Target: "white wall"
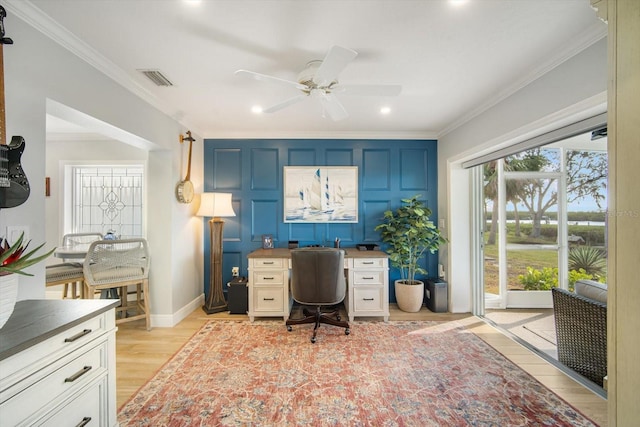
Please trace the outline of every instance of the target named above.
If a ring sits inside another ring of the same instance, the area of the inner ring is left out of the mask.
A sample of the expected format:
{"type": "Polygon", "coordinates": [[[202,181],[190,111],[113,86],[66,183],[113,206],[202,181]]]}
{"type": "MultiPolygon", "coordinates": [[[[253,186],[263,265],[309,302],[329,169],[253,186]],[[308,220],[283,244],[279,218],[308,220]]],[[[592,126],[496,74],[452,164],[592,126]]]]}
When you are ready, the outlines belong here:
{"type": "Polygon", "coordinates": [[[450,287],[450,311],[455,312],[471,312],[471,272],[470,268],[471,252],[470,172],[461,168],[461,162],[549,131],[581,119],[606,111],[607,67],[607,44],[604,38],[592,45],[472,120],[439,138],[438,147],[438,218],[446,218],[446,225],[454,225],[445,229],[450,243],[440,251],[440,262],[444,264],[450,287]]]}
{"type": "MultiPolygon", "coordinates": [[[[192,303],[201,297],[203,287],[202,268],[202,222],[192,217],[198,206],[179,204],[174,197],[175,185],[185,173],[184,149],[178,141],[178,136],[187,130],[177,122],[144,102],[104,75],[21,20],[13,16],[10,35],[16,44],[4,48],[7,135],[23,135],[26,141],[26,149],[22,157],[22,164],[31,185],[31,196],[22,206],[0,210],[0,234],[4,234],[7,226],[26,225],[35,244],[47,240],[44,195],[47,104],[59,104],[75,111],[81,112],[124,131],[133,140],[142,141],[148,151],[148,227],[147,234],[152,258],[151,281],[152,323],[169,325],[178,320],[175,316],[187,303],[192,303]]],[[[44,298],[44,262],[29,269],[35,277],[20,277],[19,299],[44,298]]],[[[200,143],[194,144],[192,179],[198,192],[202,187],[202,137],[194,135],[200,143]]]]}

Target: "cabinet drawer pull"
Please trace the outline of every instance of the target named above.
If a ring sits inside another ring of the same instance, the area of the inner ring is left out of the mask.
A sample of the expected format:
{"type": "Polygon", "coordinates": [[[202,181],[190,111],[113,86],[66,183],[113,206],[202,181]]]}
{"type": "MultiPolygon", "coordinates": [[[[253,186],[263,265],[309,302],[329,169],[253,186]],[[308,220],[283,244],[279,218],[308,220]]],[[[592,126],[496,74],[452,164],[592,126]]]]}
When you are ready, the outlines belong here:
{"type": "Polygon", "coordinates": [[[272,261],[264,261],[263,264],[266,265],[271,265],[275,263],[272,261]]]}
{"type": "Polygon", "coordinates": [[[265,277],[262,279],[267,280],[274,280],[274,277],[265,277]]]}
{"type": "Polygon", "coordinates": [[[263,298],[264,301],[273,301],[276,299],[274,298],[263,298]]]}
{"type": "Polygon", "coordinates": [[[363,280],[372,280],[375,278],[373,277],[362,277],[363,280]]]}
{"type": "Polygon", "coordinates": [[[372,261],[363,261],[362,264],[370,265],[375,263],[372,261]]]}
{"type": "Polygon", "coordinates": [[[372,298],[363,298],[364,301],[373,301],[376,299],[372,298]]]}
{"type": "Polygon", "coordinates": [[[65,379],[65,382],[73,382],[78,379],[85,374],[89,372],[92,368],[91,366],[84,366],[81,370],[69,377],[65,379]]]}
{"type": "Polygon", "coordinates": [[[93,418],[89,417],[84,417],[81,422],[76,425],[76,427],[83,427],[87,425],[91,420],[93,418]]]}
{"type": "Polygon", "coordinates": [[[68,338],[65,338],[64,342],[73,342],[92,332],[92,330],[90,329],[84,329],[84,330],[73,336],[68,338]]]}

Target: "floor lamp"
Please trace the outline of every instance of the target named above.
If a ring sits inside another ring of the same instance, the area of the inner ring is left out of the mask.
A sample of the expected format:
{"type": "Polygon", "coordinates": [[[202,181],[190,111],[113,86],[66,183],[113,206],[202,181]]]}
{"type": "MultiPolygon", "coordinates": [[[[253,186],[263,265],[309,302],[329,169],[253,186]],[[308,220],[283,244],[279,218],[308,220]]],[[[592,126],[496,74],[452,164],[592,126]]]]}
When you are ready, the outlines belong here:
{"type": "Polygon", "coordinates": [[[232,194],[228,193],[201,193],[200,207],[196,216],[206,217],[210,217],[209,223],[210,233],[210,280],[208,297],[202,309],[208,314],[227,311],[227,304],[223,293],[222,274],[222,264],[223,232],[224,222],[220,217],[230,217],[235,215],[232,205],[232,194]]]}

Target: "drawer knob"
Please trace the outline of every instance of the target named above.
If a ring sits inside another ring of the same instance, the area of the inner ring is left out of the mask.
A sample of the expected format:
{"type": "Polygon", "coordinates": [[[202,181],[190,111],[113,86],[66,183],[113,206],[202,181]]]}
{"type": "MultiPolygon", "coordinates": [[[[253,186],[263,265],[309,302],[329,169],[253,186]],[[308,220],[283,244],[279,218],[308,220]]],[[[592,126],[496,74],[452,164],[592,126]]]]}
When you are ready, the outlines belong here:
{"type": "Polygon", "coordinates": [[[363,298],[364,301],[374,301],[374,298],[363,298]]]}
{"type": "Polygon", "coordinates": [[[266,261],[262,263],[265,265],[271,265],[275,263],[272,261],[268,262],[266,261]]]}
{"type": "Polygon", "coordinates": [[[73,342],[77,340],[90,333],[91,333],[92,330],[90,329],[84,329],[84,330],[73,336],[68,338],[65,338],[64,342],[73,342]]]}
{"type": "Polygon", "coordinates": [[[83,427],[87,425],[91,420],[93,418],[89,417],[84,417],[81,422],[76,425],[76,427],[83,427]]]}
{"type": "Polygon", "coordinates": [[[264,277],[264,280],[274,280],[274,277],[264,277]]]}
{"type": "Polygon", "coordinates": [[[68,376],[65,380],[65,384],[67,382],[73,382],[80,378],[82,376],[89,372],[92,368],[91,366],[84,366],[83,368],[76,373],[69,377],[68,376]]]}
{"type": "Polygon", "coordinates": [[[375,263],[372,261],[363,261],[362,264],[370,265],[375,263]]]}
{"type": "Polygon", "coordinates": [[[263,298],[264,301],[273,301],[276,299],[274,298],[263,298]]]}
{"type": "Polygon", "coordinates": [[[373,277],[363,277],[364,280],[372,280],[375,278],[373,277]]]}

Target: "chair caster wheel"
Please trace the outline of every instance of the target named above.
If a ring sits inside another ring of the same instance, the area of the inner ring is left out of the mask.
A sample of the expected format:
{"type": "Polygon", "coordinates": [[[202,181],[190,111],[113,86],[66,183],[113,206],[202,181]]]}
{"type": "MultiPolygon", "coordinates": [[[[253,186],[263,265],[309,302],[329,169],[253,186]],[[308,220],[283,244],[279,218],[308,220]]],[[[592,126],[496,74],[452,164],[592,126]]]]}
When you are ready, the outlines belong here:
{"type": "Polygon", "coordinates": [[[292,327],[289,325],[287,325],[287,331],[290,332],[292,331],[292,327]]]}
{"type": "Polygon", "coordinates": [[[311,339],[311,343],[315,343],[316,341],[316,337],[312,337],[311,339]]]}
{"type": "Polygon", "coordinates": [[[339,315],[336,316],[337,321],[341,321],[341,316],[339,315]]]}
{"type": "Polygon", "coordinates": [[[345,330],[345,335],[349,335],[350,334],[350,330],[351,329],[347,328],[345,330]]]}

